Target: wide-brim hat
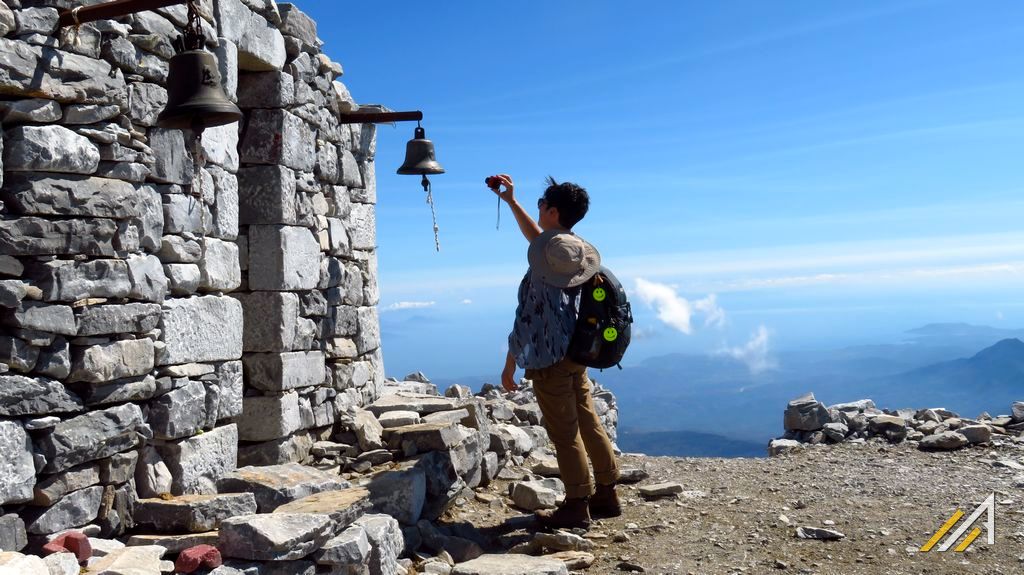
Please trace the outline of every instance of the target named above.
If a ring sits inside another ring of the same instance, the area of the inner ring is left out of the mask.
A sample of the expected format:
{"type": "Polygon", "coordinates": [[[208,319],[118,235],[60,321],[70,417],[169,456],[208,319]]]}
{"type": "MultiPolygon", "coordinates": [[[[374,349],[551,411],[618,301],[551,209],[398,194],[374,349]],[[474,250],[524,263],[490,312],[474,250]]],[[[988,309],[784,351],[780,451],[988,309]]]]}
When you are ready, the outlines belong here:
{"type": "Polygon", "coordinates": [[[534,277],[552,286],[564,288],[578,286],[588,280],[600,269],[601,261],[600,255],[595,247],[570,231],[560,230],[546,230],[531,242],[528,251],[528,261],[534,277]]]}

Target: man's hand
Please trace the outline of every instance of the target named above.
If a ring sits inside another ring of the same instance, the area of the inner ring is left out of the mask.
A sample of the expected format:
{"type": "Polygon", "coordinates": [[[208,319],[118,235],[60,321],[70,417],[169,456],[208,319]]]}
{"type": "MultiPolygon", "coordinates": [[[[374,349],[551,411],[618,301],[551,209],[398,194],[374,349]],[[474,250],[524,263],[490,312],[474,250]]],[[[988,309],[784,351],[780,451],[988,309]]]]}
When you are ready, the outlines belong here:
{"type": "Polygon", "coordinates": [[[515,367],[511,370],[505,369],[502,373],[501,378],[502,386],[506,391],[511,392],[518,391],[519,387],[515,382],[515,367]]]}
{"type": "Polygon", "coordinates": [[[504,389],[509,392],[517,391],[519,388],[515,381],[515,377],[516,367],[515,360],[511,353],[507,353],[506,360],[501,376],[501,382],[504,389]]]}
{"type": "Polygon", "coordinates": [[[514,184],[510,175],[504,174],[499,174],[497,177],[501,182],[504,187],[504,191],[501,191],[501,187],[491,190],[508,204],[512,204],[514,200],[514,184]]]}

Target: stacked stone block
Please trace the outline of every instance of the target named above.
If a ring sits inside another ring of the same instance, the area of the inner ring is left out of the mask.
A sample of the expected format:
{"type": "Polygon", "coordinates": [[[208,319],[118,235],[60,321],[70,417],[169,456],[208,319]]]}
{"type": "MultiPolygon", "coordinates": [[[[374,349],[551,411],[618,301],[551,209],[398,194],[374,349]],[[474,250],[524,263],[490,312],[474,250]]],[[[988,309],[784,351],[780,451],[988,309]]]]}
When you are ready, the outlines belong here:
{"type": "Polygon", "coordinates": [[[68,0],[0,0],[0,456],[0,550],[19,550],[37,536],[92,523],[104,534],[118,534],[133,526],[132,510],[139,497],[216,494],[216,481],[241,465],[306,460],[313,442],[335,434],[339,415],[377,399],[383,379],[379,340],[375,246],[374,223],[373,125],[341,125],[338,117],[357,108],[339,78],[342,68],[321,53],[315,24],[294,6],[261,1],[203,0],[199,3],[209,49],[217,56],[224,92],[246,112],[241,123],[207,129],[202,135],[158,128],[156,119],[167,103],[167,77],[173,42],[188,21],[183,5],[58,30],[58,11],[72,7],[68,0]]]}
{"type": "MultiPolygon", "coordinates": [[[[314,441],[330,438],[339,414],[376,399],[382,378],[377,311],[376,267],[373,229],[374,193],[372,180],[362,176],[372,162],[374,126],[339,124],[337,114],[351,107],[340,100],[334,79],[341,69],[317,52],[316,25],[293,6],[283,4],[281,29],[286,55],[283,67],[268,66],[278,60],[267,57],[268,67],[243,68],[238,77],[238,103],[248,118],[239,145],[239,242],[246,244],[243,288],[234,295],[242,305],[246,324],[243,362],[247,386],[239,427],[241,464],[263,465],[308,460],[314,441]]],[[[249,10],[236,0],[218,2],[218,20],[240,23],[224,30],[230,41],[248,42],[254,27],[263,33],[264,25],[238,16],[249,10]]]]}

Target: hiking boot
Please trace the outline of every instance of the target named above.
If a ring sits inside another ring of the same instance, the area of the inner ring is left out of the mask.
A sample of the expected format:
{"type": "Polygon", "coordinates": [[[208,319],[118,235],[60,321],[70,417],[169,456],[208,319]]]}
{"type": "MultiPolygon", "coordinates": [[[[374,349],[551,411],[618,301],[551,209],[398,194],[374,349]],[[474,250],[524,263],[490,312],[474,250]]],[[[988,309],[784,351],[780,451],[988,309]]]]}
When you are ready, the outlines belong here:
{"type": "Polygon", "coordinates": [[[536,518],[544,527],[567,529],[576,528],[589,529],[591,522],[587,498],[567,498],[554,510],[542,510],[536,512],[536,518]]]}
{"type": "Polygon", "coordinates": [[[615,484],[607,485],[597,484],[595,492],[589,501],[589,510],[592,517],[599,518],[606,518],[617,517],[622,514],[622,508],[619,499],[615,490],[615,484]]]}

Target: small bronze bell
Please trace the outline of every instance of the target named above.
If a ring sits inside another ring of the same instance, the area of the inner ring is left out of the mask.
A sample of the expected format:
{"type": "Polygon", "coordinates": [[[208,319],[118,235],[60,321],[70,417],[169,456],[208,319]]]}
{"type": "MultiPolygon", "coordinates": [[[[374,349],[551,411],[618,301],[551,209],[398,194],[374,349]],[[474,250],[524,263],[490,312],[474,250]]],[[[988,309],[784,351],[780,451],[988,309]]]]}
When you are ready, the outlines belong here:
{"type": "Polygon", "coordinates": [[[402,166],[398,168],[397,174],[404,175],[421,175],[442,174],[446,172],[436,160],[433,143],[425,138],[425,132],[422,127],[416,126],[413,139],[407,142],[406,159],[402,166]]]}
{"type": "Polygon", "coordinates": [[[238,107],[228,99],[222,89],[217,62],[213,54],[202,49],[182,51],[171,58],[167,83],[169,88],[167,105],[158,118],[158,125],[163,128],[176,129],[190,129],[199,133],[205,128],[218,126],[238,121],[243,117],[238,107]]]}

